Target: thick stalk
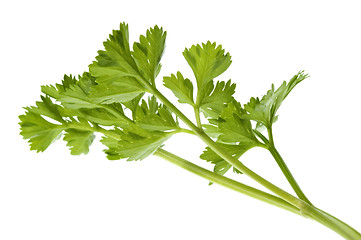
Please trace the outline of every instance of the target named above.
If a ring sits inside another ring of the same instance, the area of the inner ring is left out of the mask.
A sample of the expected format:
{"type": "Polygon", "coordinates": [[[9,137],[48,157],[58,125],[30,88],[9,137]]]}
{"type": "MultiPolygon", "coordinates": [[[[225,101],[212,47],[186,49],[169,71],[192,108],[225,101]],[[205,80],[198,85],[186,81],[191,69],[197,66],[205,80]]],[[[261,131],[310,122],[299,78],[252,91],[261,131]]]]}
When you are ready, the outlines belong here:
{"type": "Polygon", "coordinates": [[[322,224],[337,233],[343,237],[348,240],[361,240],[361,234],[358,232],[353,228],[347,224],[333,216],[311,205],[308,204],[301,209],[301,210],[303,214],[304,215],[322,224]]]}
{"type": "Polygon", "coordinates": [[[254,188],[223,176],[210,171],[190,162],[163,149],[159,149],[153,154],[164,159],[186,170],[215,183],[254,198],[302,216],[312,219],[329,228],[348,240],[361,240],[361,235],[354,229],[345,223],[331,215],[305,202],[301,209],[297,208],[280,198],[273,195],[254,188]]]}
{"type": "Polygon", "coordinates": [[[165,150],[160,148],[153,154],[164,159],[184,169],[210,181],[233,190],[262,201],[286,210],[294,213],[300,215],[302,215],[299,209],[280,198],[271,194],[262,191],[231,179],[208,170],[190,162],[180,157],[165,150]]]}

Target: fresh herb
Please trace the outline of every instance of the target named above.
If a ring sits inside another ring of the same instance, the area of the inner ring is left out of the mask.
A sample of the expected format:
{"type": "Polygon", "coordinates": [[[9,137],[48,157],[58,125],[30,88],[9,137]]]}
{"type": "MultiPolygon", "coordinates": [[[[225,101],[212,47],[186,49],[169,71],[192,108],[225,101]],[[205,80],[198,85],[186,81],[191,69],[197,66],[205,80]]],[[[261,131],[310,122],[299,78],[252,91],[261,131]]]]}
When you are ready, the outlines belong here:
{"type": "Polygon", "coordinates": [[[160,72],[161,66],[160,62],[165,48],[166,32],[157,26],[150,29],[130,47],[127,23],[121,23],[119,30],[113,31],[108,40],[104,42],[104,50],[99,51],[95,61],[89,65],[89,71],[77,76],[65,76],[61,83],[41,87],[43,95],[35,106],[25,107],[26,113],[20,116],[21,135],[30,142],[30,150],[43,151],[63,134],[72,155],[86,154],[95,137],[94,133],[102,134],[101,143],[105,145],[105,154],[109,160],[125,159],[129,160],[141,160],[153,155],[161,157],[214,183],[219,184],[239,192],[302,216],[313,219],[338,233],[346,239],[361,240],[361,234],[345,223],[314,206],[307,198],[295,180],[275,146],[273,138],[272,127],[278,118],[277,111],[293,88],[309,76],[302,71],[298,72],[289,82],[283,82],[277,89],[274,85],[262,98],[251,98],[249,102],[243,105],[234,98],[235,84],[230,81],[215,81],[231,65],[231,56],[219,45],[209,42],[192,46],[182,52],[194,74],[194,82],[179,72],[163,77],[164,86],[173,92],[179,103],[188,104],[194,111],[196,121],[194,123],[162,94],[156,86],[156,79],[160,72]],[[283,190],[246,167],[239,159],[247,150],[258,147],[263,148],[270,152],[298,197],[283,190]],[[163,145],[173,135],[181,132],[191,134],[201,139],[207,146],[200,158],[214,165],[212,171],[200,167],[163,149],[163,145]],[[223,175],[231,169],[236,173],[241,173],[251,178],[269,190],[271,194],[233,180],[223,175]]]}

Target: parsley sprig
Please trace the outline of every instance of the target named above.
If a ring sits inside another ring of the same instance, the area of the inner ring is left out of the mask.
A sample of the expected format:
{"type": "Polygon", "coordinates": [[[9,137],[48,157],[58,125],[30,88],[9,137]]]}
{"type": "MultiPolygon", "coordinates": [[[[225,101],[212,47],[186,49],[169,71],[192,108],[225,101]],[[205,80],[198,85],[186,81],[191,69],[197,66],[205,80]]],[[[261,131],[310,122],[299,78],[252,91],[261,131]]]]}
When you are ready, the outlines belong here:
{"type": "Polygon", "coordinates": [[[231,66],[231,56],[220,45],[210,42],[194,45],[184,50],[183,55],[195,76],[184,76],[180,71],[163,78],[163,85],[173,93],[180,103],[190,105],[194,111],[195,123],[182,112],[159,91],[156,80],[161,70],[161,59],[165,48],[166,32],[161,28],[156,26],[146,31],[132,47],[129,41],[128,25],[121,22],[119,30],[114,30],[104,44],[104,50],[99,51],[97,57],[89,66],[89,71],[77,76],[65,75],[61,83],[41,87],[42,97],[34,106],[26,107],[25,114],[20,116],[21,135],[29,141],[30,149],[39,152],[46,150],[48,146],[63,135],[72,155],[86,154],[95,138],[95,132],[103,135],[100,141],[105,147],[104,151],[108,159],[142,160],[153,154],[173,163],[210,181],[292,212],[315,220],[338,233],[346,239],[361,239],[360,233],[338,219],[314,206],[308,199],[297,183],[275,146],[272,128],[278,117],[277,111],[293,88],[309,76],[302,71],[298,72],[288,82],[284,81],[277,89],[273,84],[270,90],[260,98],[251,98],[249,102],[243,105],[234,97],[236,84],[229,81],[222,81],[217,78],[231,66]],[[267,149],[272,155],[298,197],[283,190],[250,169],[241,162],[240,157],[250,149],[259,147],[267,149]],[[163,147],[168,139],[174,135],[181,132],[191,134],[201,139],[207,146],[199,158],[213,164],[213,172],[166,151],[163,147]],[[271,194],[223,176],[230,168],[235,173],[250,177],[271,192],[271,194]],[[180,126],[184,124],[186,128],[180,126]]]}

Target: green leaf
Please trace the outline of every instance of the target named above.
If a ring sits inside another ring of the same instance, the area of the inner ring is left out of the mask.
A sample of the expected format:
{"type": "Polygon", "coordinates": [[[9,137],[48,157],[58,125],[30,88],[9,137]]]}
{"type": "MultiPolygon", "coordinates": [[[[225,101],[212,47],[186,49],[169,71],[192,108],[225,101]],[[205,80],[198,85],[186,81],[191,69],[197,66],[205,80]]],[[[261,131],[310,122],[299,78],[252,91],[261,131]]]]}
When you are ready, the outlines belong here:
{"type": "Polygon", "coordinates": [[[225,52],[221,45],[217,45],[209,41],[206,43],[202,43],[202,45],[194,45],[190,48],[184,50],[183,54],[189,65],[192,69],[196,79],[198,88],[200,90],[209,82],[227,70],[231,63],[231,58],[230,54],[225,52]]]}
{"type": "Polygon", "coordinates": [[[242,118],[256,121],[259,125],[257,126],[260,127],[260,124],[269,127],[277,120],[278,116],[276,115],[277,111],[281,105],[284,100],[295,86],[309,76],[302,71],[296,74],[287,84],[285,80],[280,87],[276,91],[273,84],[272,87],[261,99],[257,98],[251,98],[249,102],[243,108],[247,111],[241,115],[242,118]]]}
{"type": "Polygon", "coordinates": [[[261,145],[253,132],[251,123],[248,119],[244,119],[240,118],[240,115],[244,114],[244,110],[243,110],[238,102],[234,101],[230,103],[229,102],[227,107],[222,112],[218,121],[218,126],[221,133],[218,140],[224,143],[229,143],[231,144],[238,143],[247,147],[252,146],[256,146],[261,145]]]}
{"type": "Polygon", "coordinates": [[[55,86],[49,85],[41,87],[42,92],[61,102],[63,106],[74,109],[85,108],[95,108],[99,107],[96,102],[89,98],[89,93],[92,87],[92,86],[96,85],[95,80],[89,73],[85,72],[82,76],[79,76],[78,82],[75,77],[64,75],[64,80],[61,82],[64,84],[56,84],[55,86]]]}
{"type": "Polygon", "coordinates": [[[205,88],[204,92],[205,94],[200,103],[200,109],[204,114],[207,117],[213,118],[217,118],[226,106],[226,104],[233,100],[233,96],[232,96],[235,92],[236,85],[231,83],[230,79],[227,83],[223,81],[218,81],[214,87],[213,81],[209,82],[205,88]]]}
{"type": "MultiPolygon", "coordinates": [[[[95,127],[92,126],[97,124],[116,126],[117,125],[122,126],[127,124],[115,117],[104,109],[73,109],[65,108],[52,102],[50,96],[41,96],[42,101],[36,102],[36,106],[33,106],[25,108],[27,110],[25,115],[20,116],[21,135],[26,139],[28,139],[32,150],[42,151],[46,150],[51,143],[60,138],[62,132],[65,131],[65,135],[64,140],[67,141],[73,155],[86,154],[89,150],[89,146],[94,138],[93,132],[97,131],[95,127]]],[[[121,112],[121,106],[114,104],[112,104],[113,109],[117,109],[121,112]]],[[[71,89],[71,85],[62,89],[71,89]]]]}
{"type": "Polygon", "coordinates": [[[65,140],[63,141],[67,141],[67,146],[70,147],[71,153],[73,155],[87,154],[89,151],[89,147],[92,143],[95,137],[95,136],[92,131],[81,130],[75,129],[67,129],[63,139],[65,140]]]}
{"type": "Polygon", "coordinates": [[[21,121],[20,126],[21,131],[20,133],[24,139],[28,139],[30,144],[31,150],[35,150],[38,152],[46,150],[48,146],[60,137],[64,127],[61,125],[51,123],[43,118],[42,116],[38,114],[38,110],[34,110],[33,107],[25,108],[27,111],[25,115],[18,116],[21,121]]]}
{"type": "Polygon", "coordinates": [[[144,99],[141,104],[138,108],[136,114],[136,123],[142,128],[153,131],[165,131],[174,130],[179,128],[178,123],[173,117],[171,112],[163,105],[157,103],[156,99],[154,96],[148,99],[148,104],[144,99]]]}
{"type": "Polygon", "coordinates": [[[113,79],[109,77],[106,81],[102,78],[103,82],[98,82],[99,84],[93,87],[90,93],[89,97],[92,101],[103,104],[108,104],[116,102],[121,103],[130,101],[144,92],[145,92],[145,88],[141,85],[139,83],[134,77],[116,77],[113,79]]]}
{"type": "Polygon", "coordinates": [[[99,107],[96,102],[93,101],[88,98],[88,96],[79,85],[73,85],[68,89],[57,99],[61,102],[64,107],[76,109],[85,108],[94,108],[99,107]]]}
{"type": "Polygon", "coordinates": [[[183,75],[178,71],[176,76],[172,73],[170,77],[165,77],[163,78],[164,86],[171,90],[178,99],[179,103],[186,103],[191,105],[194,106],[193,95],[193,86],[192,82],[188,79],[183,77],[183,75]]]}
{"type": "Polygon", "coordinates": [[[122,132],[118,129],[118,133],[120,133],[122,140],[117,141],[117,140],[107,137],[105,137],[100,141],[109,148],[105,151],[109,160],[127,159],[129,161],[137,160],[141,160],[153,154],[158,148],[162,146],[163,142],[167,140],[171,135],[170,133],[166,133],[154,132],[147,136],[141,136],[137,134],[130,132],[122,132]]]}
{"type": "Polygon", "coordinates": [[[84,118],[89,117],[96,123],[104,125],[118,125],[121,123],[126,123],[130,121],[125,115],[120,104],[118,103],[109,104],[113,101],[107,101],[104,103],[99,102],[99,99],[90,96],[94,88],[98,87],[94,77],[92,77],[89,73],[85,72],[82,76],[78,76],[79,80],[74,77],[65,75],[62,84],[57,84],[54,86],[50,85],[46,86],[42,86],[42,92],[59,101],[65,107],[61,109],[63,117],[71,117],[75,116],[84,118]]]}
{"type": "Polygon", "coordinates": [[[61,84],[55,84],[55,86],[51,85],[41,86],[41,89],[43,93],[55,99],[58,99],[62,93],[63,93],[71,86],[75,84],[76,84],[77,81],[75,77],[71,75],[64,75],[63,79],[61,84]]]}
{"type": "Polygon", "coordinates": [[[141,35],[139,41],[139,42],[134,43],[133,48],[133,56],[136,63],[141,73],[149,82],[154,83],[155,79],[159,73],[161,68],[160,61],[162,57],[164,51],[166,36],[166,32],[161,28],[155,26],[154,28],[150,28],[146,33],[146,36],[141,35]]]}
{"type": "MultiPolygon", "coordinates": [[[[90,73],[85,73],[77,78],[71,75],[66,75],[60,84],[42,86],[42,92],[47,95],[33,107],[29,107],[25,115],[20,116],[21,134],[30,141],[32,148],[41,151],[45,150],[53,141],[59,137],[61,132],[65,131],[64,139],[71,150],[72,155],[87,153],[94,138],[94,132],[98,131],[106,135],[104,139],[108,139],[107,130],[101,126],[112,126],[121,132],[121,140],[117,139],[115,156],[132,160],[142,159],[157,149],[172,133],[163,131],[169,131],[178,128],[178,122],[174,119],[172,114],[166,107],[157,103],[154,97],[147,102],[139,104],[149,85],[148,80],[152,85],[161,68],[160,61],[164,51],[166,32],[157,26],[148,30],[145,36],[140,36],[139,42],[134,44],[132,53],[129,43],[128,25],[122,23],[119,30],[114,30],[108,40],[104,42],[104,50],[98,52],[96,59],[89,67],[90,73]],[[125,116],[121,103],[131,110],[134,121],[125,116]],[[53,104],[51,98],[62,104],[61,105],[53,104]],[[132,151],[136,152],[135,156],[132,151]]],[[[111,140],[103,140],[109,145],[111,140]]],[[[108,152],[111,156],[112,147],[108,152]]],[[[118,136],[111,133],[111,137],[118,136]]]]}
{"type": "Polygon", "coordinates": [[[97,81],[101,82],[106,81],[110,78],[121,78],[125,76],[138,77],[139,73],[138,68],[132,56],[131,51],[129,45],[129,38],[128,25],[121,22],[119,30],[114,30],[110,36],[109,34],[109,39],[103,43],[105,48],[105,50],[98,51],[98,55],[93,63],[89,67],[90,73],[96,77],[97,81]]]}
{"type": "Polygon", "coordinates": [[[62,107],[53,103],[51,99],[47,96],[41,96],[41,101],[37,101],[36,103],[36,107],[34,107],[24,108],[33,113],[39,115],[45,116],[57,121],[60,123],[64,123],[65,121],[61,113],[64,109],[62,107]]]}
{"type": "MultiPolygon", "coordinates": [[[[253,132],[251,122],[246,119],[241,119],[240,116],[244,111],[237,101],[233,100],[226,105],[221,113],[218,119],[210,119],[211,125],[202,125],[205,127],[205,131],[210,133],[212,137],[217,137],[217,144],[230,154],[237,159],[250,149],[257,146],[261,146],[261,144],[258,140],[253,132]]],[[[214,172],[223,175],[232,167],[229,163],[224,160],[208,147],[207,148],[200,157],[201,158],[216,165],[214,167],[214,172]]],[[[233,172],[240,173],[237,169],[233,168],[233,172]]]]}
{"type": "MultiPolygon", "coordinates": [[[[209,137],[214,138],[218,138],[221,133],[219,130],[220,129],[216,126],[211,124],[202,124],[202,128],[203,130],[209,137]]],[[[218,125],[218,122],[217,123],[218,125]]]]}
{"type": "Polygon", "coordinates": [[[62,107],[53,103],[49,97],[42,97],[42,101],[36,103],[37,107],[32,107],[24,108],[27,110],[26,114],[20,116],[21,135],[26,139],[29,139],[31,150],[43,151],[47,149],[48,146],[56,140],[60,138],[62,131],[66,132],[64,140],[68,142],[67,145],[71,147],[71,154],[78,155],[82,153],[86,154],[89,150],[89,146],[92,142],[94,138],[93,132],[94,132],[93,128],[87,120],[78,117],[78,120],[75,120],[74,116],[68,115],[65,113],[70,113],[62,107]],[[60,124],[54,124],[49,118],[55,120],[60,124]]]}
{"type": "MultiPolygon", "coordinates": [[[[128,123],[122,118],[120,118],[114,115],[107,110],[103,108],[94,108],[90,109],[78,109],[74,111],[71,109],[66,109],[66,111],[63,111],[63,115],[67,116],[68,117],[80,117],[84,119],[86,119],[93,123],[99,124],[105,126],[112,126],[114,125],[119,127],[123,126],[128,123]]],[[[112,104],[107,106],[111,109],[117,110],[118,113],[124,115],[122,111],[121,106],[117,104],[119,106],[115,106],[115,104],[112,104]]]]}
{"type": "Polygon", "coordinates": [[[164,49],[166,34],[163,29],[156,26],[148,30],[145,36],[140,35],[140,43],[134,43],[134,50],[132,53],[129,44],[129,40],[128,25],[124,24],[120,24],[120,29],[115,31],[110,35],[108,40],[104,43],[105,51],[99,51],[95,61],[89,66],[90,73],[96,77],[97,86],[93,87],[90,97],[96,102],[106,104],[117,102],[123,103],[128,102],[145,92],[147,88],[143,84],[143,78],[153,84],[155,79],[159,72],[161,67],[160,62],[164,49]]]}
{"type": "MultiPolygon", "coordinates": [[[[232,168],[232,165],[227,162],[219,156],[211,149],[207,147],[200,157],[202,159],[215,165],[213,171],[218,174],[223,175],[230,169],[232,168]]],[[[245,152],[252,148],[252,146],[240,145],[241,144],[235,145],[218,143],[218,145],[228,152],[232,156],[237,159],[241,157],[245,152]]],[[[233,168],[234,169],[233,171],[237,173],[242,173],[233,168]]]]}
{"type": "Polygon", "coordinates": [[[136,114],[138,107],[139,102],[140,102],[144,95],[144,93],[143,93],[139,95],[130,101],[122,103],[124,106],[132,112],[132,118],[135,119],[136,119],[136,114]]]}

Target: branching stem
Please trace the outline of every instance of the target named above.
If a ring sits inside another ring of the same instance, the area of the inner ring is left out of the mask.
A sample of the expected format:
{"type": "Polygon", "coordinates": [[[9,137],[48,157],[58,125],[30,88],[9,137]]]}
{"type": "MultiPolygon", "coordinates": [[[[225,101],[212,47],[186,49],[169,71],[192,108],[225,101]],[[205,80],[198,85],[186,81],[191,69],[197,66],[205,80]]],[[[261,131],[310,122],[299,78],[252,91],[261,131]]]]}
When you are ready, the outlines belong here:
{"type": "Polygon", "coordinates": [[[151,86],[149,86],[152,90],[152,94],[159,99],[162,103],[182,120],[196,135],[216,153],[226,161],[237,169],[245,174],[280,197],[294,206],[298,208],[303,205],[303,201],[297,198],[273,184],[260,176],[247,167],[239,161],[233,157],[216,143],[201,129],[194,125],[195,124],[191,121],[176,107],[163,95],[156,89],[151,86]]]}
{"type": "Polygon", "coordinates": [[[336,232],[348,240],[361,240],[361,234],[359,233],[348,225],[334,217],[320,210],[306,202],[292,195],[268,181],[257,174],[233,157],[216,143],[201,129],[196,126],[177,108],[165,97],[156,89],[154,87],[151,92],[156,97],[184,122],[195,134],[217,154],[237,169],[257,182],[296,208],[306,217],[312,218],[322,224],[336,232]]]}

